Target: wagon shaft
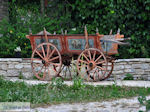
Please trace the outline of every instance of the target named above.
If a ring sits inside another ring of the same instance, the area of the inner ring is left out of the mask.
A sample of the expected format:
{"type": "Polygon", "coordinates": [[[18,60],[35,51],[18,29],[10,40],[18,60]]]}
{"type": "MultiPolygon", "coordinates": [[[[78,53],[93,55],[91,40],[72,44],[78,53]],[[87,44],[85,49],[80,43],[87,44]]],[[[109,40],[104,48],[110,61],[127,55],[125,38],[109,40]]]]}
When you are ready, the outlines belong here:
{"type": "MultiPolygon", "coordinates": [[[[108,42],[117,43],[119,45],[129,45],[129,43],[122,42],[122,41],[129,40],[131,39],[129,38],[125,38],[127,39],[121,38],[118,39],[114,37],[117,35],[105,35],[99,40],[102,41],[108,42]]],[[[123,37],[123,36],[124,35],[120,36],[123,37]]]]}

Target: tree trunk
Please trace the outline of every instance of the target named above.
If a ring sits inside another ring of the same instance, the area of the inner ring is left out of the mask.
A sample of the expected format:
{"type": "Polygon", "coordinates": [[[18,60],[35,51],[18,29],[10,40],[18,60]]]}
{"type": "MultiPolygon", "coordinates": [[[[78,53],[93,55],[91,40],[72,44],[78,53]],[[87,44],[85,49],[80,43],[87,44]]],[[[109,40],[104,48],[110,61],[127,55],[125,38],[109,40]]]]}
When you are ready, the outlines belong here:
{"type": "Polygon", "coordinates": [[[41,6],[41,14],[44,15],[44,0],[40,0],[41,6]]]}

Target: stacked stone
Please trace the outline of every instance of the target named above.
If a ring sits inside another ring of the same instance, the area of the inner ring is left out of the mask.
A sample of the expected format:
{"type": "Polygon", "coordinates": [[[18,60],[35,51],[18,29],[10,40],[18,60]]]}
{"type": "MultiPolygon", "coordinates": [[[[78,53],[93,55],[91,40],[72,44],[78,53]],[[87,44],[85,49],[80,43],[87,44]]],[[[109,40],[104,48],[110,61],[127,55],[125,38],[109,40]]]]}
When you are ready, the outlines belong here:
{"type": "Polygon", "coordinates": [[[8,18],[8,0],[0,0],[0,21],[4,18],[8,18]]]}
{"type": "Polygon", "coordinates": [[[28,79],[33,78],[33,76],[31,67],[30,60],[28,59],[24,59],[8,58],[0,58],[0,75],[3,75],[5,77],[15,77],[24,76],[22,77],[28,79]]]}
{"type": "Polygon", "coordinates": [[[132,75],[133,75],[134,79],[137,80],[150,80],[150,59],[143,58],[143,59],[141,58],[139,59],[120,59],[115,61],[114,69],[112,74],[117,78],[115,79],[124,79],[125,75],[128,73],[132,75]]]}
{"type": "MultiPolygon", "coordinates": [[[[126,74],[128,73],[132,75],[133,75],[134,80],[150,80],[150,59],[142,58],[144,59],[119,59],[115,61],[114,65],[114,69],[111,76],[108,80],[119,79],[123,80],[126,74]]],[[[19,77],[21,75],[24,77],[22,78],[31,79],[33,78],[33,75],[31,67],[30,59],[22,58],[24,59],[8,58],[0,58],[0,75],[2,75],[6,77],[19,77]]]]}

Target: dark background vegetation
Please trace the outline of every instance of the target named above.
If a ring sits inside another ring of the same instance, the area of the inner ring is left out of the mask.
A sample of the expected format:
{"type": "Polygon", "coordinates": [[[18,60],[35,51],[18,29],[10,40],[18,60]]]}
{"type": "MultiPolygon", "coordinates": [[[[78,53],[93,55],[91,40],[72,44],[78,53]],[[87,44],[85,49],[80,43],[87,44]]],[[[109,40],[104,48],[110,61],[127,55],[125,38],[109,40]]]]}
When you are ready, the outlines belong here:
{"type": "Polygon", "coordinates": [[[12,0],[9,4],[9,20],[4,19],[0,24],[0,33],[4,35],[0,39],[0,57],[14,57],[14,49],[18,46],[20,46],[22,50],[22,57],[30,57],[32,53],[30,43],[28,39],[26,39],[25,35],[32,31],[33,34],[40,32],[45,27],[49,33],[53,33],[55,30],[57,33],[61,33],[61,29],[66,30],[71,34],[79,33],[83,33],[85,24],[87,27],[89,34],[95,34],[96,26],[101,34],[108,34],[112,28],[114,35],[119,27],[121,30],[121,34],[123,34],[127,37],[131,37],[130,44],[132,45],[128,46],[120,46],[119,53],[116,57],[121,58],[141,58],[143,57],[150,58],[150,0],[107,0],[109,1],[103,0],[48,0],[48,5],[44,6],[42,3],[43,0],[12,0]],[[75,31],[71,30],[76,27],[75,31]]]}

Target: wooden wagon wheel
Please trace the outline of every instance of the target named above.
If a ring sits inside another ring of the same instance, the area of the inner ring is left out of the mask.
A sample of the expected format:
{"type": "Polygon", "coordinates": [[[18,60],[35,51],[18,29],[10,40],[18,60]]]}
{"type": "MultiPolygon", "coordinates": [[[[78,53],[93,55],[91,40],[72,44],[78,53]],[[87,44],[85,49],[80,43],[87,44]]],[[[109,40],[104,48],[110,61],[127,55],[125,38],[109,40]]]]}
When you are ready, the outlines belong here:
{"type": "Polygon", "coordinates": [[[49,43],[43,43],[39,45],[38,44],[37,48],[33,51],[31,59],[31,64],[33,72],[36,77],[41,80],[48,80],[46,79],[50,80],[54,77],[58,76],[59,73],[61,69],[62,63],[62,61],[60,53],[57,48],[53,44],[49,43]],[[54,70],[54,68],[55,66],[56,70],[54,70]]]}
{"type": "Polygon", "coordinates": [[[79,56],[77,60],[77,68],[78,72],[81,76],[83,78],[85,78],[89,80],[92,79],[94,81],[102,80],[103,79],[106,72],[107,72],[107,60],[104,54],[99,49],[95,48],[88,48],[90,49],[85,49],[79,56]],[[103,66],[104,63],[106,66],[103,66]],[[83,74],[85,76],[82,76],[83,74]]]}
{"type": "MultiPolygon", "coordinates": [[[[72,60],[67,60],[70,62],[67,64],[63,64],[61,68],[61,70],[59,74],[59,78],[60,77],[64,80],[72,80],[74,76],[78,75],[77,74],[77,71],[75,61],[74,60],[70,61],[72,60]]],[[[54,69],[55,71],[55,66],[54,69]]]]}
{"type": "Polygon", "coordinates": [[[110,57],[107,57],[108,63],[107,65],[103,64],[103,66],[107,66],[107,71],[104,76],[102,80],[104,80],[108,78],[109,78],[112,73],[114,66],[114,59],[110,57]]]}

